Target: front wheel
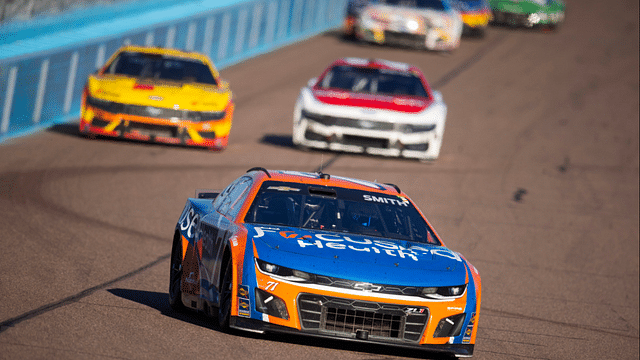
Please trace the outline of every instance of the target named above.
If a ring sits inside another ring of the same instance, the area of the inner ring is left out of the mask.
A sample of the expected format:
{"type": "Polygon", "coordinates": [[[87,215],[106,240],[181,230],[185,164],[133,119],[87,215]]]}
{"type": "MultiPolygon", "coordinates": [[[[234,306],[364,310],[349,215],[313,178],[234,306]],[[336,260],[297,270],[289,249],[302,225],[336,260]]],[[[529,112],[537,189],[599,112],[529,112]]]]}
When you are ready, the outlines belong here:
{"type": "Polygon", "coordinates": [[[218,309],[218,323],[220,327],[223,331],[229,331],[229,322],[231,314],[232,281],[233,270],[232,267],[232,261],[229,257],[224,265],[224,272],[222,275],[223,277],[221,285],[220,298],[220,305],[218,309]]]}
{"type": "Polygon", "coordinates": [[[180,239],[174,240],[174,244],[171,255],[170,270],[169,299],[170,306],[175,310],[180,311],[184,310],[185,308],[182,302],[181,295],[181,283],[183,270],[182,265],[182,245],[180,239]]]}

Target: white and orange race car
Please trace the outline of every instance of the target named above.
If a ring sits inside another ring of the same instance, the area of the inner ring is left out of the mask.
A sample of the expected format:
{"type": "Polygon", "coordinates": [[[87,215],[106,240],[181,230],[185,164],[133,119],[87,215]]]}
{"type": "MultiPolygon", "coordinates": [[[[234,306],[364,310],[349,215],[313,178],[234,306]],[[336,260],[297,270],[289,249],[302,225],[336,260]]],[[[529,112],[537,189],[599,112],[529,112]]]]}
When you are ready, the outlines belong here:
{"type": "Polygon", "coordinates": [[[196,197],[188,200],[175,228],[171,257],[169,296],[171,306],[178,310],[191,309],[216,317],[222,330],[230,328],[262,333],[269,332],[305,335],[426,350],[468,357],[473,354],[481,302],[481,281],[477,270],[460,254],[447,248],[417,207],[397,186],[318,173],[267,170],[263,168],[252,168],[220,192],[198,192],[196,197]]]}
{"type": "Polygon", "coordinates": [[[311,79],[301,91],[294,108],[292,141],[296,146],[378,155],[433,160],[439,157],[445,127],[447,108],[440,92],[432,89],[419,68],[408,64],[377,59],[343,58],[335,61],[317,78],[311,79]]]}
{"type": "Polygon", "coordinates": [[[360,5],[356,7],[357,13],[353,26],[356,38],[368,42],[388,45],[403,46],[440,51],[450,51],[459,47],[463,28],[463,23],[460,12],[447,0],[369,0],[365,6],[360,5]]]}

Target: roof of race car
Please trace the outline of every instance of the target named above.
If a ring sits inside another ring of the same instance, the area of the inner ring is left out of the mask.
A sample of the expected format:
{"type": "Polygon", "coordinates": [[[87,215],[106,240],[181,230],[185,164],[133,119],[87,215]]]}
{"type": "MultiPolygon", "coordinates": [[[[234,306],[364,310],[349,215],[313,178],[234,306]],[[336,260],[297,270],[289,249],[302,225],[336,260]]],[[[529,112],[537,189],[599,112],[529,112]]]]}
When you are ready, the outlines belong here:
{"type": "Polygon", "coordinates": [[[335,66],[346,65],[360,67],[376,68],[381,69],[394,70],[404,72],[408,72],[422,74],[421,70],[416,66],[405,63],[385,60],[383,59],[368,59],[362,58],[348,57],[346,58],[341,58],[336,60],[327,67],[330,68],[335,66]]]}
{"type": "Polygon", "coordinates": [[[269,170],[257,167],[248,170],[247,172],[252,174],[256,180],[273,180],[277,181],[290,182],[328,186],[334,186],[369,191],[375,191],[392,195],[405,195],[396,185],[390,184],[384,184],[357,179],[321,173],[315,173],[280,170],[269,170]]]}
{"type": "Polygon", "coordinates": [[[122,52],[126,51],[133,52],[137,52],[151,54],[168,55],[172,56],[183,57],[205,61],[209,61],[208,57],[200,53],[194,52],[188,52],[176,49],[159,47],[142,46],[134,45],[127,45],[120,47],[117,52],[122,52]]]}
{"type": "Polygon", "coordinates": [[[194,59],[209,65],[212,69],[215,77],[219,76],[218,72],[213,63],[206,55],[195,52],[188,52],[176,49],[169,48],[145,46],[131,45],[126,45],[121,47],[116,51],[114,53],[106,63],[108,64],[119,54],[123,52],[135,52],[149,54],[153,54],[169,56],[183,58],[194,59]]]}

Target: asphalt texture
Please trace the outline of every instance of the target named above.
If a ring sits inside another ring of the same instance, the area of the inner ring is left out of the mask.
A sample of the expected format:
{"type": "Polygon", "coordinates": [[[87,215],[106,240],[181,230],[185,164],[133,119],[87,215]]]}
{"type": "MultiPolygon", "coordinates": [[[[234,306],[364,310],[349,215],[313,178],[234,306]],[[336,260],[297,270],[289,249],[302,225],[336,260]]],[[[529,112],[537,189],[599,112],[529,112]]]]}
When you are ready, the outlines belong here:
{"type": "Polygon", "coordinates": [[[395,183],[412,197],[450,248],[460,252],[478,268],[482,277],[483,295],[474,359],[637,359],[639,355],[639,149],[638,1],[627,0],[615,2],[567,0],[567,22],[555,32],[491,27],[484,38],[464,39],[459,49],[449,54],[361,44],[341,38],[340,33],[327,33],[221,71],[235,93],[236,112],[228,149],[221,152],[79,136],[76,123],[58,125],[35,135],[5,141],[0,147],[0,359],[156,359],[195,358],[234,359],[442,359],[438,354],[301,337],[220,332],[214,320],[191,313],[175,313],[168,305],[169,257],[173,229],[187,198],[200,188],[220,189],[252,167],[311,171],[395,183]],[[336,58],[345,56],[373,57],[408,62],[421,67],[434,87],[442,91],[449,110],[441,158],[431,162],[298,150],[291,145],[292,109],[300,88],[336,58]]]}

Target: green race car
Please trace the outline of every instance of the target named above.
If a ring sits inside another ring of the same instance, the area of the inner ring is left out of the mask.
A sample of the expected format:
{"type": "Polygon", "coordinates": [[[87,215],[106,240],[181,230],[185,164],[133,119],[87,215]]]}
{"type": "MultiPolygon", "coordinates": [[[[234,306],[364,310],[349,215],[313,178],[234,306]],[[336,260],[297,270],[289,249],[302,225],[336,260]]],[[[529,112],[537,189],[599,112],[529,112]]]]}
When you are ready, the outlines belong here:
{"type": "Polygon", "coordinates": [[[554,28],[561,24],[564,20],[565,14],[565,3],[561,0],[489,0],[493,16],[493,22],[496,24],[503,24],[511,26],[522,26],[530,28],[535,27],[547,27],[554,28]]]}

